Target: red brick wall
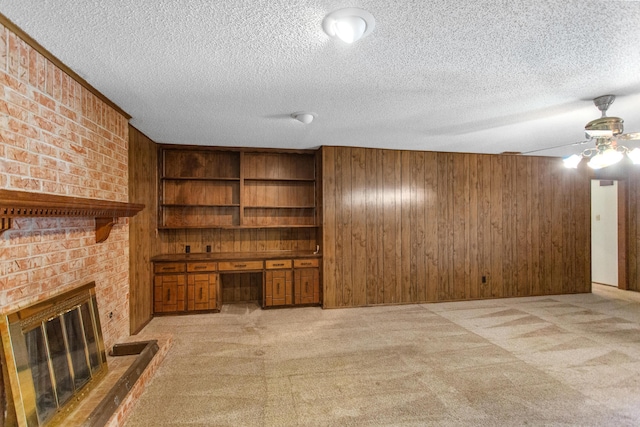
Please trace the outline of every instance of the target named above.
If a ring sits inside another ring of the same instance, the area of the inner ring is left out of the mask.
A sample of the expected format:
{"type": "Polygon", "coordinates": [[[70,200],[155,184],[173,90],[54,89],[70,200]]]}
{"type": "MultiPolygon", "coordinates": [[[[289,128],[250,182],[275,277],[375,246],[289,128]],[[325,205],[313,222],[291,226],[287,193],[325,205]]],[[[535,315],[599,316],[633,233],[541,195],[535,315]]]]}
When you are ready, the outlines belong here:
{"type": "MultiPolygon", "coordinates": [[[[70,77],[13,33],[0,24],[0,188],[127,202],[128,196],[128,120],[70,77]]],[[[92,281],[96,282],[99,307],[106,346],[110,346],[129,333],[129,261],[128,220],[120,219],[105,243],[95,244],[94,218],[37,218],[14,220],[13,228],[0,236],[0,311],[6,313],[92,281]]]]}

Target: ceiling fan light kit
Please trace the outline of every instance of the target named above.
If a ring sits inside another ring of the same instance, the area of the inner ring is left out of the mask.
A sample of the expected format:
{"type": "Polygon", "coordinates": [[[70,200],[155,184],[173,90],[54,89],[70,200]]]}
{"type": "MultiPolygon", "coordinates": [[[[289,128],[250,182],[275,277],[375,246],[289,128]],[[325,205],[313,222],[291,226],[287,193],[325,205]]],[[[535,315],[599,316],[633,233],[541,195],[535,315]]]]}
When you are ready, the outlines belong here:
{"type": "Polygon", "coordinates": [[[606,116],[606,111],[615,100],[615,95],[604,95],[594,99],[594,105],[603,113],[600,118],[590,121],[585,127],[585,136],[589,139],[595,139],[596,148],[587,148],[579,155],[575,154],[563,159],[564,166],[568,168],[577,168],[583,158],[590,159],[587,165],[593,169],[599,169],[613,165],[619,162],[623,159],[625,154],[629,157],[634,164],[640,164],[640,149],[636,148],[631,150],[626,147],[616,143],[616,139],[633,140],[640,139],[640,134],[624,134],[623,119],[616,117],[610,117],[606,116]]]}
{"type": "Polygon", "coordinates": [[[368,11],[358,8],[343,8],[330,13],[323,19],[323,29],[329,36],[338,38],[346,43],[350,44],[363,38],[372,32],[375,27],[375,19],[368,11]]]}

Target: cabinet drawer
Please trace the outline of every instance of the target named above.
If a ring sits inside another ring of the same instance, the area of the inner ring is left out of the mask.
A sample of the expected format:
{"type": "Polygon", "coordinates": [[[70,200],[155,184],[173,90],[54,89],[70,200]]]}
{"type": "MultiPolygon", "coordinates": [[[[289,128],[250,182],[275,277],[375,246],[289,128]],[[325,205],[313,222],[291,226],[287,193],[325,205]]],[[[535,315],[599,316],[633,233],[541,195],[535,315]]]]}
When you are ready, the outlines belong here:
{"type": "Polygon", "coordinates": [[[266,261],[265,262],[265,269],[290,269],[292,266],[292,261],[290,260],[268,260],[266,261]]]}
{"type": "Polygon", "coordinates": [[[317,259],[297,259],[295,260],[294,261],[294,266],[295,268],[314,267],[318,267],[319,265],[319,260],[317,259]]]}
{"type": "Polygon", "coordinates": [[[217,263],[215,262],[201,262],[197,263],[188,263],[187,266],[187,272],[197,272],[212,271],[216,271],[217,269],[217,263]]]}
{"type": "Polygon", "coordinates": [[[219,271],[231,271],[254,270],[259,270],[263,269],[263,261],[238,261],[234,262],[219,262],[219,271]]]}
{"type": "Polygon", "coordinates": [[[185,263],[155,263],[154,266],[154,273],[176,273],[185,271],[185,263]]]}

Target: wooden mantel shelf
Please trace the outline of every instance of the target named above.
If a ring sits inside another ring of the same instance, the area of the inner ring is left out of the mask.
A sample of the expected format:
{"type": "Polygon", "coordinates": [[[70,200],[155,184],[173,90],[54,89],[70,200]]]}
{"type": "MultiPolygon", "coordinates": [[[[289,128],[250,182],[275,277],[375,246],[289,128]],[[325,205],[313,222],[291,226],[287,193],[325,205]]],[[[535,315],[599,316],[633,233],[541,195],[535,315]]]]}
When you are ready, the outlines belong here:
{"type": "Polygon", "coordinates": [[[105,241],[108,237],[112,228],[118,217],[132,217],[144,208],[144,204],[136,204],[75,197],[18,191],[0,189],[0,234],[12,227],[12,218],[27,217],[95,217],[96,244],[105,241]]]}

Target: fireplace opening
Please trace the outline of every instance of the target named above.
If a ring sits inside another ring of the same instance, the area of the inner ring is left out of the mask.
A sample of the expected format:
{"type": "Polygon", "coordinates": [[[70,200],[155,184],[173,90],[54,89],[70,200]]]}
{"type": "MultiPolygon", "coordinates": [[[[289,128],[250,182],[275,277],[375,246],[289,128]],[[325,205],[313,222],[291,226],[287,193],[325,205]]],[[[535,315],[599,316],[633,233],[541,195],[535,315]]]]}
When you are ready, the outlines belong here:
{"type": "Polygon", "coordinates": [[[20,425],[35,426],[48,426],[64,416],[93,384],[106,373],[107,367],[95,292],[95,281],[82,287],[49,300],[4,316],[2,324],[4,353],[9,375],[17,419],[20,425]],[[8,335],[10,339],[4,339],[8,335]]]}

